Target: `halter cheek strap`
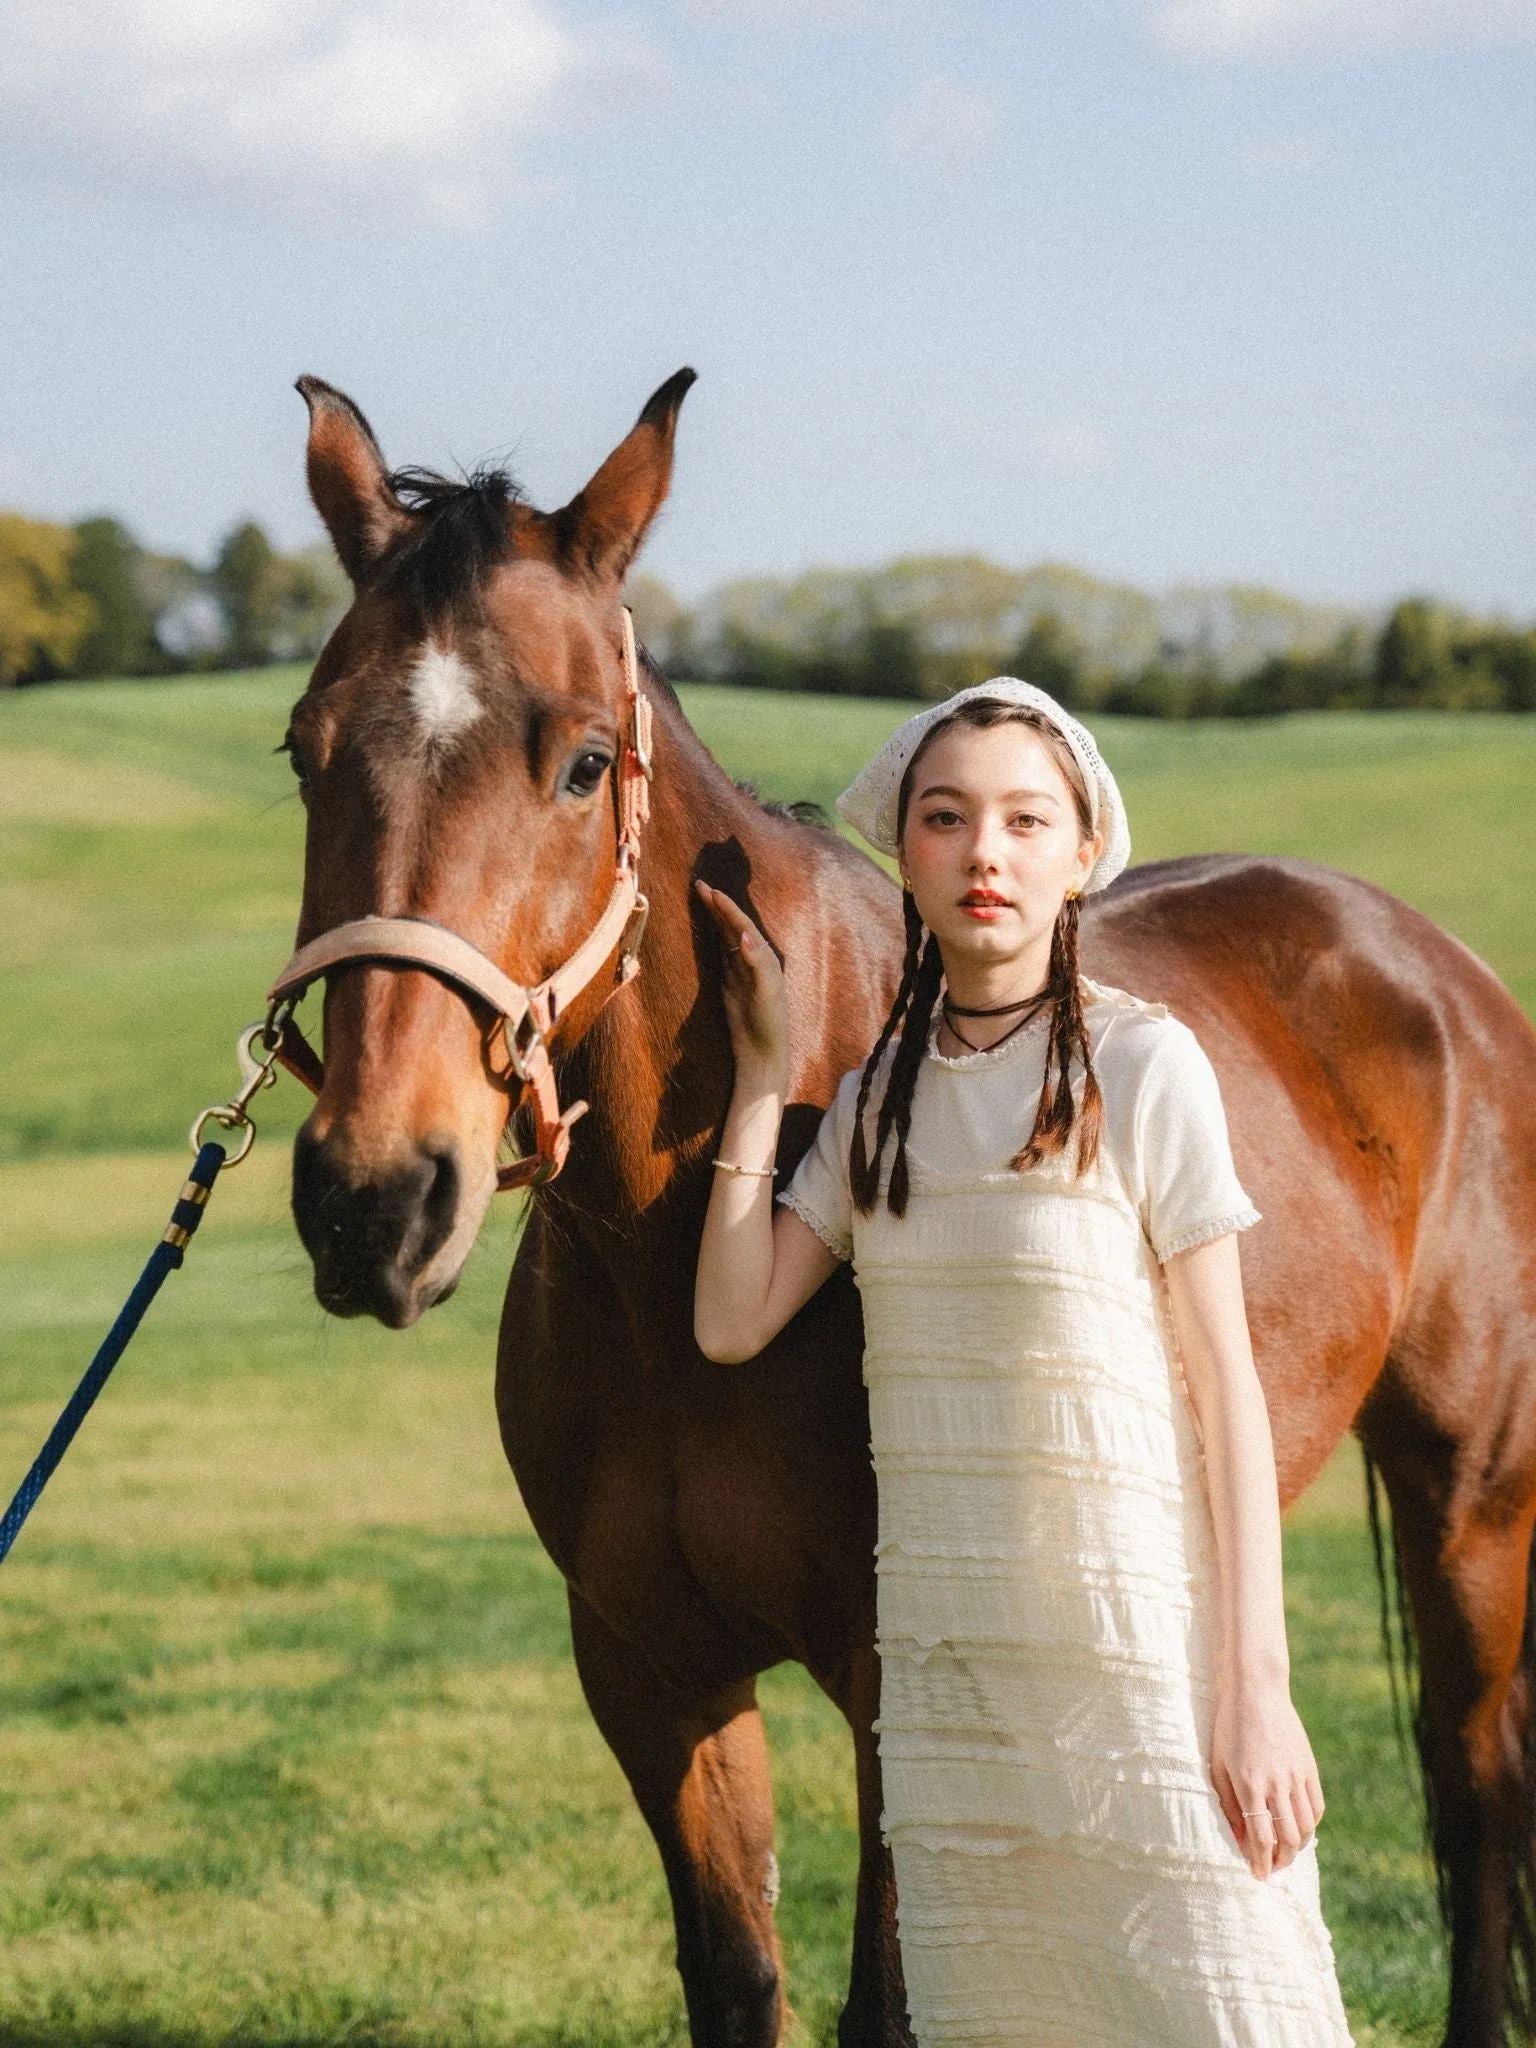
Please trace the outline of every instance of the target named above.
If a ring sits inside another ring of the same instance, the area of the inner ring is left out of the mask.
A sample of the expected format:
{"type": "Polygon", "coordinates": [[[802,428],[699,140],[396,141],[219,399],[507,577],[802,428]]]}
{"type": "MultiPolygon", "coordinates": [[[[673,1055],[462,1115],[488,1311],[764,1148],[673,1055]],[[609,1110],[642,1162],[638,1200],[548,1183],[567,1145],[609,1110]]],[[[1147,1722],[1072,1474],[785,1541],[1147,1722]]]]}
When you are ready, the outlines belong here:
{"type": "Polygon", "coordinates": [[[626,711],[616,776],[617,849],[613,885],[597,924],[569,958],[542,982],[528,988],[510,978],[485,953],[447,927],[426,918],[366,916],[335,927],[295,952],[268,992],[279,1062],[317,1095],[325,1080],[323,1064],[293,1019],[291,1007],[314,982],[357,962],[425,970],[487,1006],[503,1022],[511,1071],[520,1085],[510,1113],[526,1105],[533,1112],[534,1146],[528,1156],[498,1170],[498,1190],[546,1184],[560,1173],[569,1151],[571,1128],[590,1106],[582,1100],[561,1111],[551,1052],[552,1036],[569,1006],[593,983],[618,948],[612,995],[636,975],[649,906],[637,883],[642,832],[650,814],[652,706],[640,687],[632,618],[627,607],[622,614],[622,658],[626,711]]]}

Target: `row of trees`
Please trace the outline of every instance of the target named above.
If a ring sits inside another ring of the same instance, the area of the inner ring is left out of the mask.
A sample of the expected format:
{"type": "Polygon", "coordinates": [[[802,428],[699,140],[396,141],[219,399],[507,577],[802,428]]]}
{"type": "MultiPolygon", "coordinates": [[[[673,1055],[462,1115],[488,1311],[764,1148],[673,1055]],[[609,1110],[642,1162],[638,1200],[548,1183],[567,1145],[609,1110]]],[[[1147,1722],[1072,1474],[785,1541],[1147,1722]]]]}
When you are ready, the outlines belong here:
{"type": "Polygon", "coordinates": [[[638,578],[633,594],[645,643],[674,677],[757,687],[934,700],[998,672],[1022,675],[1078,709],[1161,717],[1249,716],[1323,708],[1536,709],[1536,628],[1481,620],[1426,598],[1408,598],[1380,616],[1306,603],[1251,586],[1183,587],[1158,598],[1057,564],[1014,572],[974,557],[910,558],[870,572],[814,572],[793,580],[760,579],[727,585],[687,608],[655,579],[638,578]]]}
{"type": "Polygon", "coordinates": [[[231,529],[208,566],[145,549],[119,520],[103,515],[66,527],[0,511],[0,687],[70,677],[145,676],[195,669],[231,668],[314,657],[348,600],[348,587],[328,544],[285,555],[274,548],[259,525],[248,521],[231,529]]]}
{"type": "MultiPolygon", "coordinates": [[[[908,557],[880,569],[729,582],[690,608],[654,578],[638,577],[630,592],[647,647],[673,677],[776,689],[935,700],[997,672],[1024,675],[1074,707],[1157,717],[1238,716],[1324,708],[1536,709],[1536,628],[1478,619],[1425,598],[1406,598],[1383,617],[1305,602],[1256,586],[1186,586],[1157,597],[1056,563],[1015,571],[973,556],[908,557]]],[[[313,658],[348,601],[348,586],[328,544],[285,555],[249,520],[231,529],[207,566],[144,549],[118,520],[102,515],[67,527],[0,512],[0,686],[66,677],[149,675],[313,658]]]]}

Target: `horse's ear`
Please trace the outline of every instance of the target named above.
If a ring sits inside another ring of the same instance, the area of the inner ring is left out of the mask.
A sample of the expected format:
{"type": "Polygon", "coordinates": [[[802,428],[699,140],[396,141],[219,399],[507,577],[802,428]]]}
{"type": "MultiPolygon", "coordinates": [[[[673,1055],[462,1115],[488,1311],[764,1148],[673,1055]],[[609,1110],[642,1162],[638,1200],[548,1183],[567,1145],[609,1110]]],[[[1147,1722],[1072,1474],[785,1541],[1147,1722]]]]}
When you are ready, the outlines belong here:
{"type": "Polygon", "coordinates": [[[550,519],[561,557],[590,574],[616,582],[623,578],[670,486],[676,416],[697,372],[685,366],[666,381],[647,401],[632,432],[611,454],[581,492],[550,519]]]}
{"type": "Polygon", "coordinates": [[[309,408],[307,475],[311,497],[329,533],[341,563],[355,586],[364,583],[387,548],[408,527],[409,519],[390,486],[384,458],[366,418],[346,395],[313,376],[302,376],[295,385],[309,408]]]}

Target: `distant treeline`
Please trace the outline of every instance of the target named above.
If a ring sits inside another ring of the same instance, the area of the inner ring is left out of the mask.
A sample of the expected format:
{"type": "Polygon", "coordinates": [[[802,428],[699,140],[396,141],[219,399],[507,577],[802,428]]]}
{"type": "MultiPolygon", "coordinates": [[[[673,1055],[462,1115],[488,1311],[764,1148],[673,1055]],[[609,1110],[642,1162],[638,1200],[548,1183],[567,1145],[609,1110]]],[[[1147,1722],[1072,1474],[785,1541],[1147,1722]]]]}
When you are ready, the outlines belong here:
{"type": "MultiPolygon", "coordinates": [[[[1536,709],[1536,626],[1476,618],[1428,597],[1408,597],[1383,614],[1311,604],[1256,586],[1185,586],[1158,597],[1054,563],[1013,571],[975,556],[905,558],[880,569],[730,582],[689,608],[655,578],[637,577],[630,592],[645,645],[674,680],[706,680],[758,688],[935,700],[995,673],[1021,674],[1077,708],[1156,717],[1247,716],[1327,708],[1536,709]]],[[[72,677],[153,675],[314,658],[351,592],[328,544],[283,555],[250,520],[232,528],[207,566],[144,549],[120,521],[104,515],[63,527],[0,511],[0,686],[72,677]]]]}
{"type": "Polygon", "coordinates": [[[328,543],[288,555],[275,550],[259,525],[246,521],[232,528],[207,566],[145,549],[119,520],[97,516],[66,527],[0,511],[0,687],[73,677],[148,676],[313,658],[348,602],[350,590],[328,543]]]}
{"type": "Polygon", "coordinates": [[[1077,708],[1153,717],[1255,716],[1305,709],[1357,708],[1536,709],[1536,627],[1476,618],[1427,597],[1408,597],[1381,615],[1315,605],[1252,586],[1185,587],[1158,598],[1054,563],[1014,572],[977,557],[909,558],[867,573],[815,571],[793,580],[760,579],[726,585],[689,609],[654,579],[639,577],[631,593],[646,646],[676,680],[705,680],[762,688],[934,700],[999,672],[1025,677],[1077,708]]]}

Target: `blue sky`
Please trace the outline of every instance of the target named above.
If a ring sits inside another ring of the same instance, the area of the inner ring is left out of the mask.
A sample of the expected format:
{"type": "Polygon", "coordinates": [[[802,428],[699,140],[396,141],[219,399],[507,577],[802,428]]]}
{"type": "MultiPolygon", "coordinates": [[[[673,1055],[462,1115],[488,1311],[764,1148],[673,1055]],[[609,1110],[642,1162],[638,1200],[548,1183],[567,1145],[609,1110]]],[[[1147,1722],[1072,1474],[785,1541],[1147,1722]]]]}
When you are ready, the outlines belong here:
{"type": "Polygon", "coordinates": [[[392,460],[452,464],[506,455],[539,503],[576,490],[662,377],[687,360],[702,376],[684,411],[676,485],[647,564],[690,595],[723,576],[971,547],[1016,565],[1049,556],[1150,586],[1240,578],[1357,602],[1428,589],[1480,609],[1536,614],[1536,0],[881,0],[71,0],[4,0],[0,501],[56,517],[111,507],[152,543],[202,554],[232,518],[249,512],[290,545],[316,533],[302,490],[300,370],[341,383],[368,411],[392,460]]]}

